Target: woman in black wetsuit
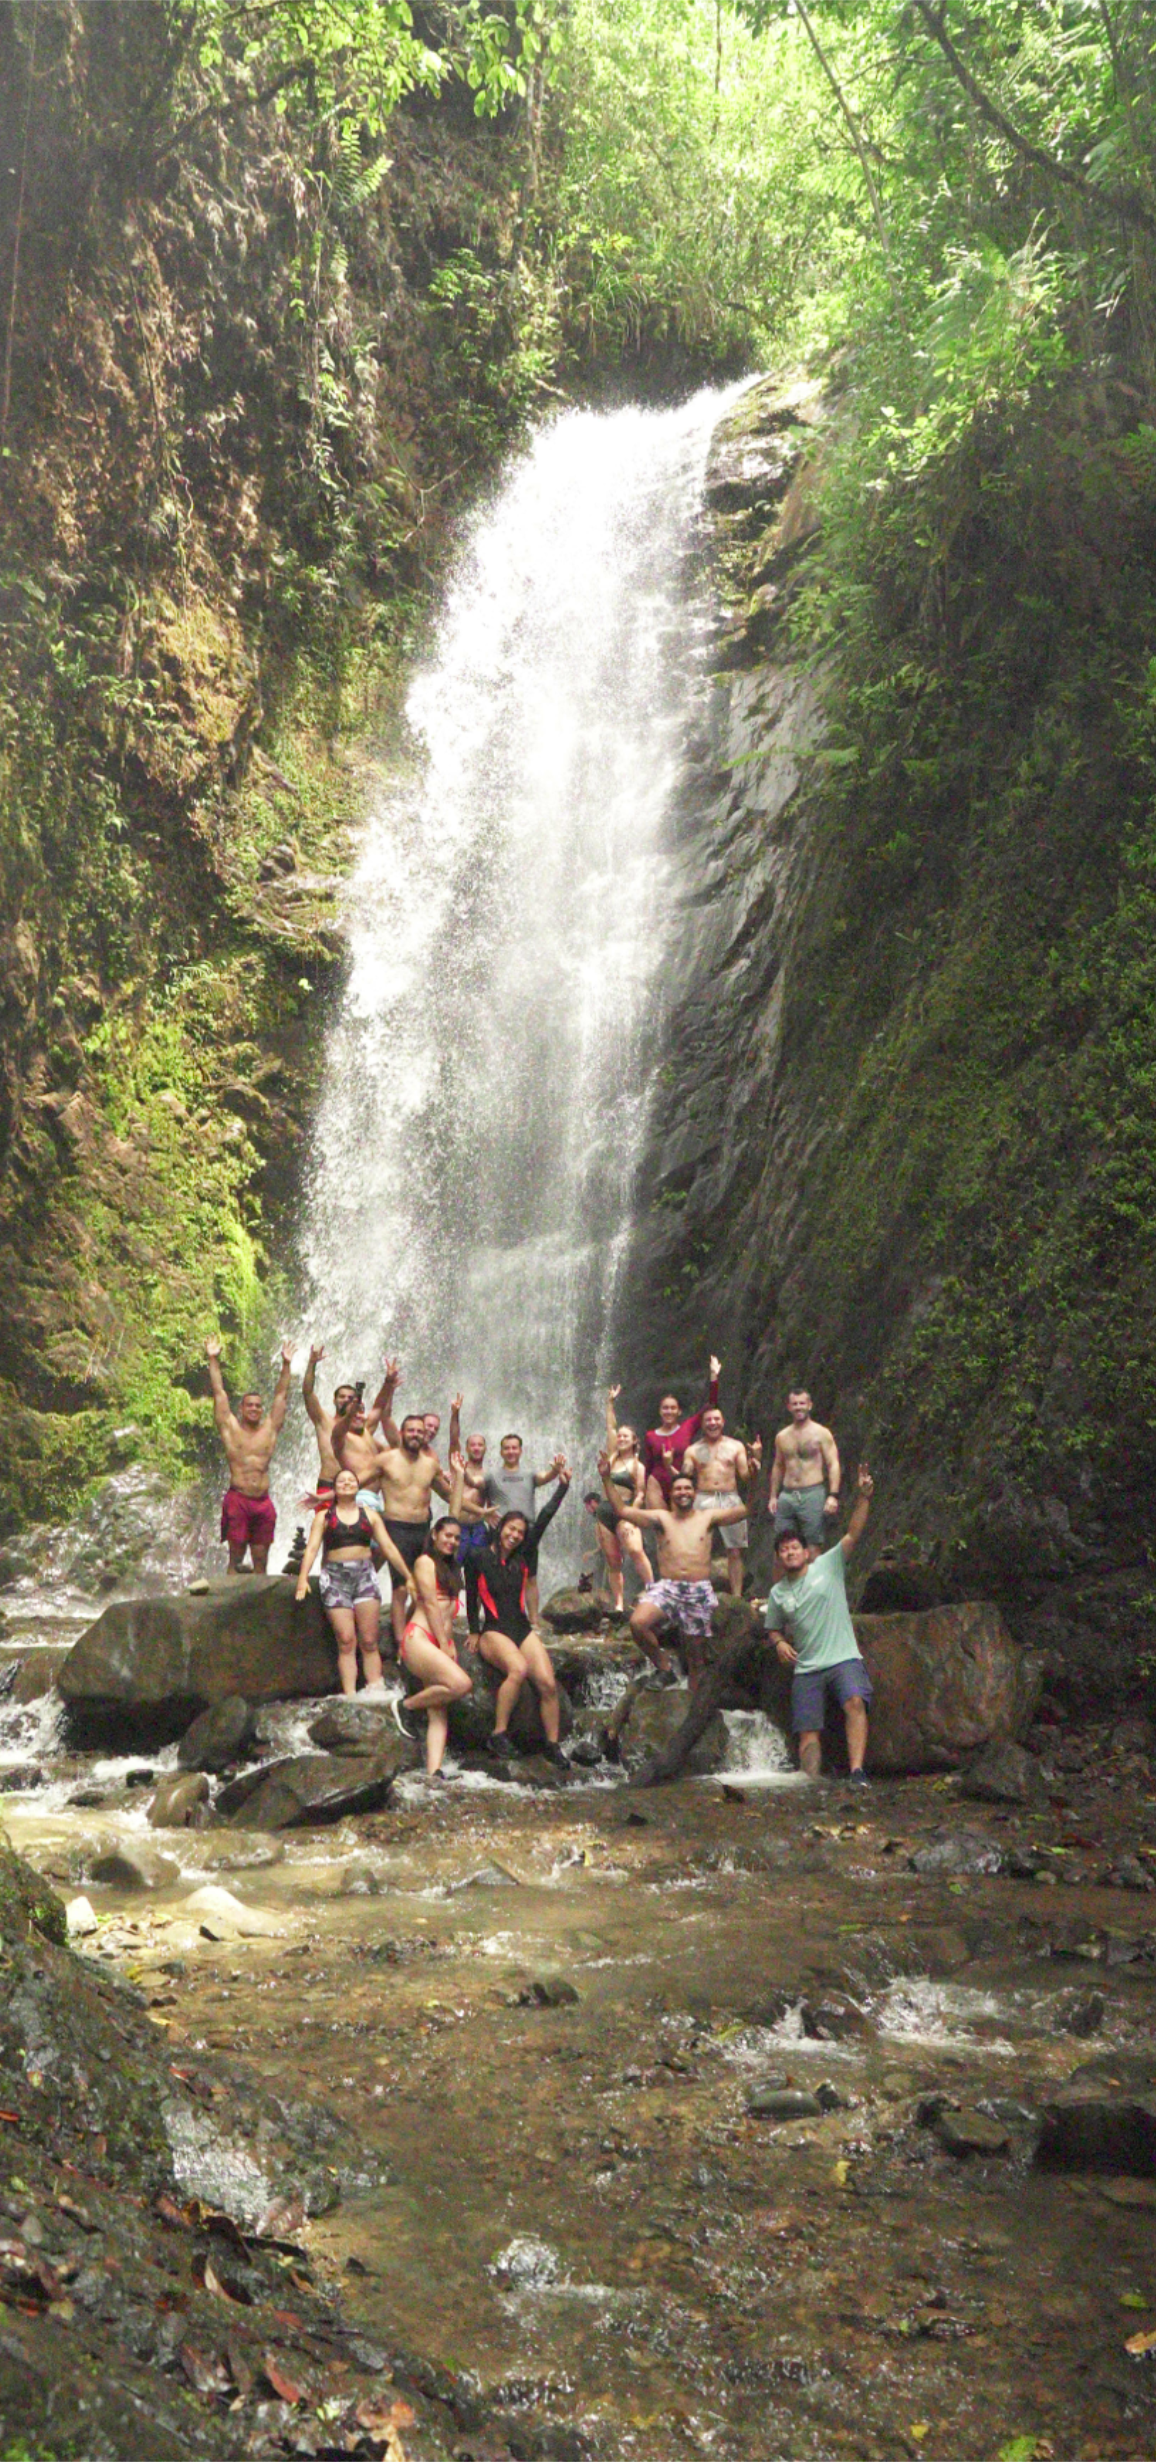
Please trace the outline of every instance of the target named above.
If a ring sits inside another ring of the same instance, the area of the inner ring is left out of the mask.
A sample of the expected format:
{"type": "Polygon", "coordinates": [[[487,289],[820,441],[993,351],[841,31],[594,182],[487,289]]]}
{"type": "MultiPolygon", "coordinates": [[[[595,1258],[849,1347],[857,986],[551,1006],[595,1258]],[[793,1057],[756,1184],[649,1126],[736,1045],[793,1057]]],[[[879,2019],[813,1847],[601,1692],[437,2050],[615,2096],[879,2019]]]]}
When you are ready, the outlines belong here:
{"type": "Polygon", "coordinates": [[[495,1727],[488,1748],[495,1758],[508,1759],[511,1751],[507,1730],[515,1704],[528,1677],[538,1694],[546,1743],[543,1756],[557,1763],[565,1763],[559,1744],[560,1709],[554,1672],[546,1649],[526,1612],[526,1589],[541,1538],[568,1491],[571,1473],[564,1470],[548,1503],[531,1523],[523,1513],[508,1511],[499,1523],[492,1542],[475,1556],[477,1595],[484,1623],[478,1644],[480,1655],[503,1675],[496,1698],[495,1727]]]}

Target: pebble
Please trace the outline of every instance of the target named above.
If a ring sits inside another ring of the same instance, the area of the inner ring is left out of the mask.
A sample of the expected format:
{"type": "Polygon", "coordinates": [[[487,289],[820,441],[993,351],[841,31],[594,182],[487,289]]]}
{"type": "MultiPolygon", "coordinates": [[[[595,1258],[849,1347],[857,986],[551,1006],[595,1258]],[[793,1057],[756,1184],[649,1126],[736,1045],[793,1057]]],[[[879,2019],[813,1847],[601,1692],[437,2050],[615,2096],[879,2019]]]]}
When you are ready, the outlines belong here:
{"type": "Polygon", "coordinates": [[[88,1899],[82,1895],[68,1903],[66,1910],[66,1927],[70,1939],[82,1938],[92,1934],[98,1929],[98,1919],[88,1899]]]}
{"type": "Polygon", "coordinates": [[[974,2110],[951,2111],[944,2109],[937,2117],[934,2124],[937,2136],[947,2151],[957,2157],[962,2158],[975,2154],[1002,2154],[1008,2151],[1010,2142],[1007,2126],[974,2110]]]}
{"type": "Polygon", "coordinates": [[[182,1914],[200,1917],[201,1935],[211,1940],[267,1936],[280,1937],[283,1929],[269,1914],[246,1906],[229,1891],[215,1884],[208,1884],[194,1891],[184,1903],[182,1914]]]}
{"type": "Polygon", "coordinates": [[[746,2108],[752,2116],[781,2120],[790,2120],[820,2117],[825,2107],[817,2095],[798,2089],[771,2087],[756,2088],[748,2097],[746,2108]]]}

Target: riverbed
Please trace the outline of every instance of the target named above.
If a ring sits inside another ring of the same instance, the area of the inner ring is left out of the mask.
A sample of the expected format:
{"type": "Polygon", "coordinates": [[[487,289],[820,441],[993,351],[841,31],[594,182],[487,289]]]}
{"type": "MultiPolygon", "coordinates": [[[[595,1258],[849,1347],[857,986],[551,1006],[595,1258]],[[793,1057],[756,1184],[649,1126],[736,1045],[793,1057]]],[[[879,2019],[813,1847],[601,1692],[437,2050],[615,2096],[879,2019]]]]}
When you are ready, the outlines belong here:
{"type": "Polygon", "coordinates": [[[964,1804],[954,1778],[848,1787],[690,1779],[658,1791],[571,1782],[545,1789],[464,1778],[437,1794],[404,1778],[386,1812],[318,1834],[149,1833],[140,1790],[113,1764],[69,1764],[52,1798],[7,1794],[2,1811],[12,1841],[69,1896],[82,1885],[98,1920],[79,1952],[134,1978],[176,2061],[227,2055],[275,2092],[314,2095],[343,2117],[340,2201],[300,2225],[315,2258],[371,2332],[471,2374],[526,2456],[873,2457],[1150,2457],[1156,2450],[1156,2361],[1126,2347],[1156,2321],[1155,2182],[1045,2171],[1034,2161],[1040,2105],[1088,2061],[1142,2063],[1155,2057],[1156,1899],[1142,1886],[1147,1846],[1156,1879],[1156,1802],[1150,1780],[1109,1754],[1034,1813],[964,1804]],[[933,1835],[964,1830],[1036,1865],[1031,1875],[924,1876],[908,1860],[933,1835]],[[180,1871],[145,1893],[85,1881],[96,1841],[115,1839],[173,1857],[180,1871]],[[256,1937],[207,1938],[187,1898],[205,1884],[223,1887],[267,1927],[256,1937]],[[951,2152],[953,2115],[1000,2143],[951,2152]],[[1107,1872],[1127,1853],[1141,1877],[1131,1889],[1108,1885],[1107,1872]],[[809,2098],[760,2114],[759,2095],[809,2098]]]}

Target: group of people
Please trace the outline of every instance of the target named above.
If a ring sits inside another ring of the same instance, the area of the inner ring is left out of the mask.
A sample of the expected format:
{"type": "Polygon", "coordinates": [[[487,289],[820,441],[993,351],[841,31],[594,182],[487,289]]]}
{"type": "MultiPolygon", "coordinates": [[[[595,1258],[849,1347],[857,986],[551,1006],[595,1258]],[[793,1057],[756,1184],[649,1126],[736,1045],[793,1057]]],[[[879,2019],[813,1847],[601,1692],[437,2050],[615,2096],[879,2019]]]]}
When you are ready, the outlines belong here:
{"type": "MultiPolygon", "coordinates": [[[[500,1439],[498,1468],[487,1469],[485,1435],[461,1436],[462,1394],[451,1401],[446,1465],[436,1449],[442,1420],[433,1410],[393,1418],[399,1363],[387,1359],[380,1392],[367,1408],[362,1383],[339,1383],[327,1411],[315,1388],[324,1346],[312,1346],[301,1389],[320,1454],[310,1529],[297,1574],[296,1597],[303,1600],[317,1560],[321,1601],[335,1635],[341,1690],[356,1692],[359,1660],[366,1689],[384,1691],[378,1567],[389,1565],[391,1650],[416,1688],[394,1704],[399,1726],[425,1713],[427,1774],[442,1776],[450,1707],[473,1689],[453,1631],[464,1601],[467,1634],[498,1679],[490,1752],[498,1761],[510,1757],[509,1722],[525,1683],[538,1693],[546,1757],[561,1763],[559,1700],[551,1660],[538,1630],[538,1547],[572,1484],[569,1464],[559,1452],[541,1472],[523,1467],[523,1438],[511,1431],[500,1439]]],[[[728,1587],[741,1597],[749,1535],[747,1490],[762,1461],[762,1445],[728,1436],[719,1400],[720,1362],[711,1357],[706,1403],[687,1418],[676,1396],[666,1395],[640,1449],[634,1429],[616,1420],[617,1386],[606,1397],[606,1444],[598,1459],[602,1488],[586,1495],[616,1608],[623,1613],[628,1562],[640,1584],[629,1629],[662,1684],[678,1682],[673,1650],[682,1651],[692,1687],[701,1679],[717,1599],[710,1572],[716,1531],[726,1557],[728,1587]]],[[[870,1688],[847,1607],[844,1566],[867,1521],[873,1482],[863,1465],[847,1530],[833,1545],[843,1475],[835,1438],[812,1417],[810,1394],[800,1389],[788,1397],[789,1420],[776,1437],[768,1490],[778,1576],[767,1600],[767,1634],[783,1664],[792,1667],[792,1715],[804,1771],[818,1775],[827,1695],[843,1707],[852,1779],[862,1782],[870,1688]]],[[[231,1472],[220,1519],[231,1573],[266,1570],[276,1522],[268,1469],[287,1410],[292,1354],[287,1347],[271,1406],[250,1391],[232,1411],[221,1375],[219,1345],[206,1344],[215,1418],[231,1472]]]]}

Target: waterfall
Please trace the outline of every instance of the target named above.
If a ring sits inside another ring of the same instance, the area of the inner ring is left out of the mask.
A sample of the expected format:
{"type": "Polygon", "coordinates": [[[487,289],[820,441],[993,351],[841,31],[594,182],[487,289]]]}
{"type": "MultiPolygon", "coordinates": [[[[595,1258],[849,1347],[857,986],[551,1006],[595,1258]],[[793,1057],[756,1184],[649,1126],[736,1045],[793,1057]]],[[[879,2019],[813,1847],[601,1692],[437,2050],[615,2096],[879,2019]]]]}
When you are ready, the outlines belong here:
{"type": "MultiPolygon", "coordinates": [[[[403,1360],[399,1408],[439,1408],[445,1425],[452,1386],[465,1389],[464,1432],[486,1432],[492,1463],[503,1431],[517,1428],[537,1469],[561,1447],[584,1485],[599,1438],[616,1270],[627,1240],[647,1096],[647,994],[661,961],[672,900],[670,826],[689,734],[708,685],[700,650],[709,616],[694,555],[710,436],[735,387],[668,410],[571,411],[540,430],[472,524],[449,584],[430,659],[408,691],[411,769],[377,801],[348,894],[349,980],[327,1043],[322,1094],[305,1185],[301,1251],[308,1323],[327,1349],[318,1380],[326,1402],[340,1376],[363,1376],[372,1395],[387,1350],[403,1360]]],[[[589,1530],[572,1502],[555,1528],[554,1567],[574,1559],[589,1530]]],[[[290,1468],[311,1476],[315,1456],[300,1437],[277,1470],[285,1502],[290,1468]]]]}

